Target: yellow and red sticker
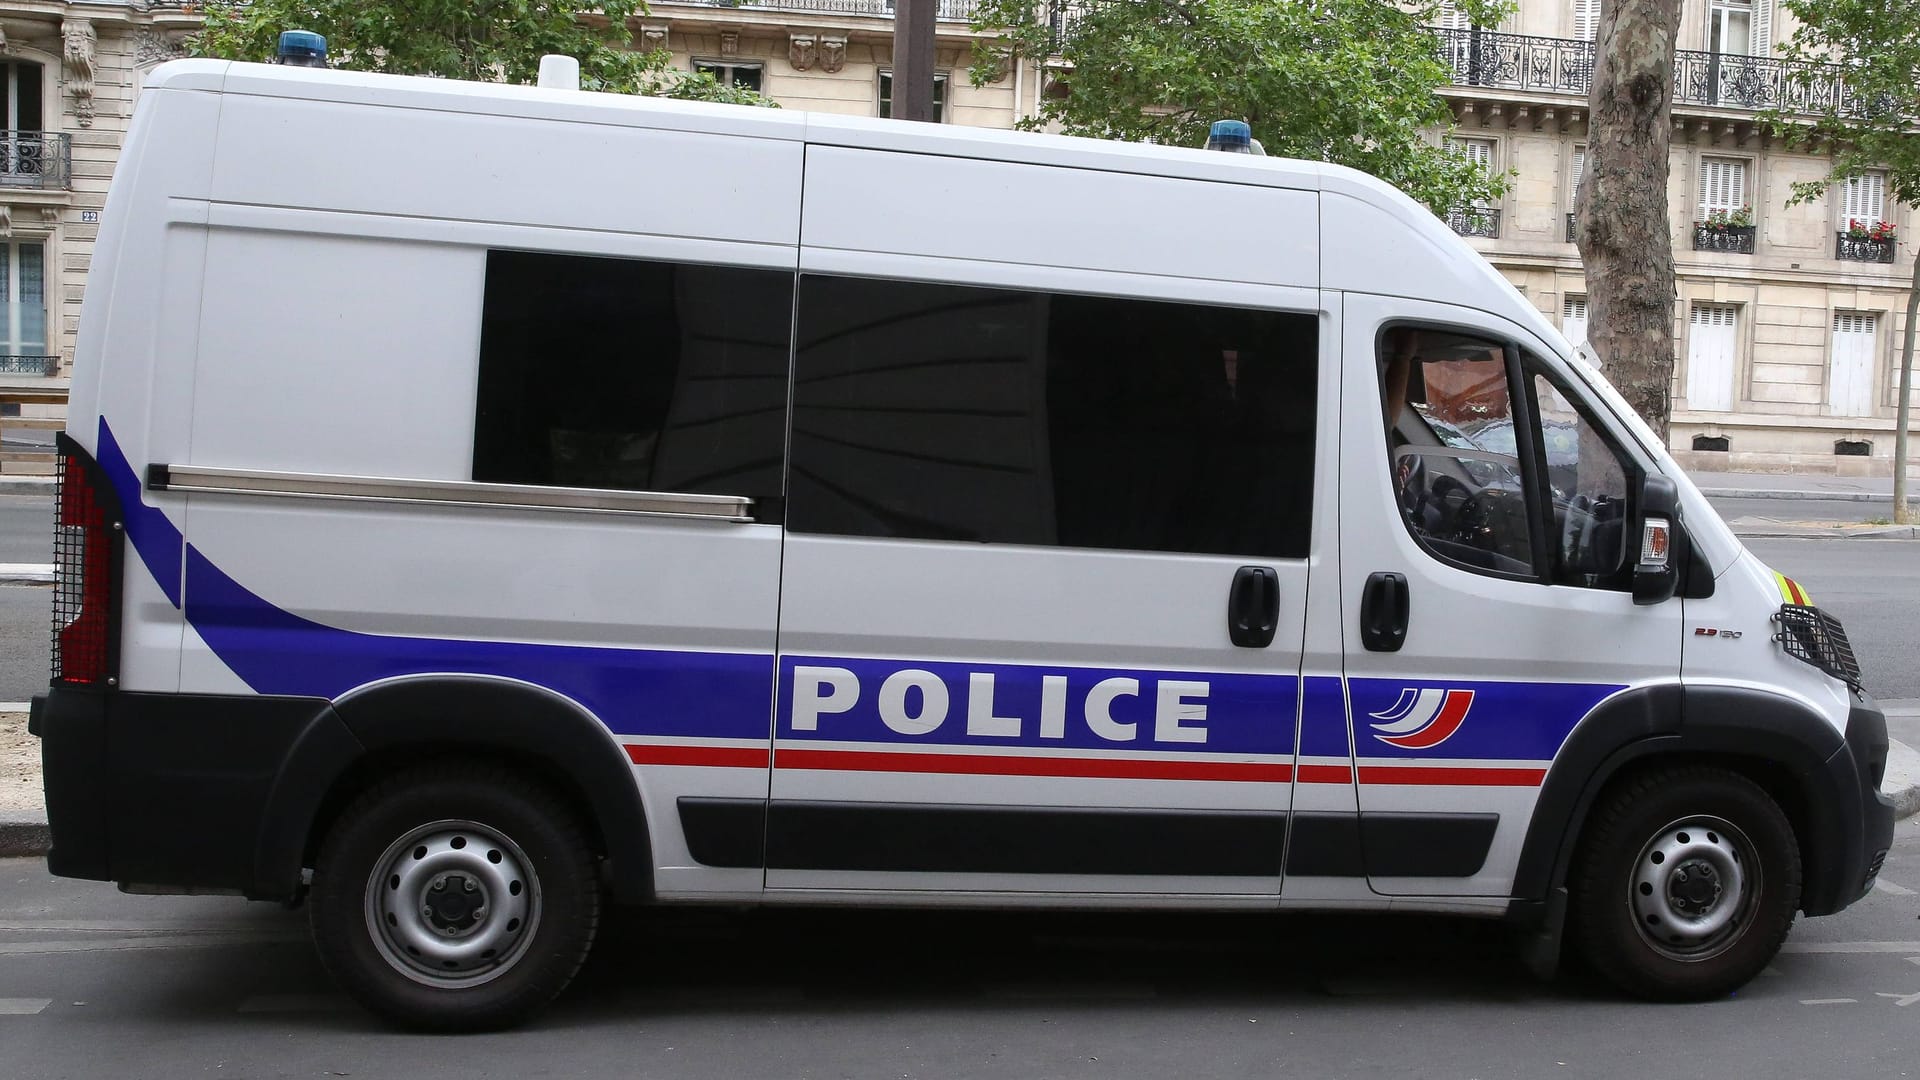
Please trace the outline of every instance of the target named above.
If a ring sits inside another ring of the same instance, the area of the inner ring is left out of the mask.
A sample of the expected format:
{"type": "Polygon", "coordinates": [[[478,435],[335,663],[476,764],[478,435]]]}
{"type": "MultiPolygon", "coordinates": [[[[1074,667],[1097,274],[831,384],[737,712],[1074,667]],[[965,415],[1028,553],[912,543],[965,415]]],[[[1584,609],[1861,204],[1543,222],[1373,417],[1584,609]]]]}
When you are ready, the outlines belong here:
{"type": "Polygon", "coordinates": [[[1774,576],[1783,598],[1786,603],[1803,606],[1812,606],[1813,602],[1805,590],[1795,581],[1776,571],[1774,576]]]}

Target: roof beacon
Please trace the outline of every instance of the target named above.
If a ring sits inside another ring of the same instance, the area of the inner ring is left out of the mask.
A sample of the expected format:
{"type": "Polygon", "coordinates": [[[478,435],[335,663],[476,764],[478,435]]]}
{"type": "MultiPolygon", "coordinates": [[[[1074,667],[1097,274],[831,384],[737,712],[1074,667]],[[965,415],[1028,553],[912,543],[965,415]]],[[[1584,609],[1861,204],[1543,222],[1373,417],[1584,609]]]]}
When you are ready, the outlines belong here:
{"type": "Polygon", "coordinates": [[[542,55],[540,62],[537,85],[546,88],[578,90],[580,83],[580,65],[578,59],[570,56],[554,54],[542,55]]]}
{"type": "Polygon", "coordinates": [[[1205,149],[1262,156],[1267,156],[1264,147],[1251,136],[1250,126],[1243,121],[1227,119],[1215,121],[1211,126],[1205,149]]]}
{"type": "Polygon", "coordinates": [[[325,37],[317,33],[303,30],[290,30],[281,33],[278,40],[277,57],[279,63],[287,66],[326,67],[327,46],[325,37]]]}

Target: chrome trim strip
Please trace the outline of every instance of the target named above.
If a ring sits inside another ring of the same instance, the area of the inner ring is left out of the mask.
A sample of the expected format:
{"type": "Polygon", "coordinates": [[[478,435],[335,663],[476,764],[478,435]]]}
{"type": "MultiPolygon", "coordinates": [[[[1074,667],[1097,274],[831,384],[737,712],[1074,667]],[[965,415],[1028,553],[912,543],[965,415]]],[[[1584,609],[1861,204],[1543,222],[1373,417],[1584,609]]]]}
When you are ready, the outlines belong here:
{"type": "Polygon", "coordinates": [[[753,499],[735,496],[610,490],[261,471],[185,465],[154,465],[149,471],[147,487],[155,491],[353,500],[421,504],[634,514],[735,522],[752,522],[753,499]]]}

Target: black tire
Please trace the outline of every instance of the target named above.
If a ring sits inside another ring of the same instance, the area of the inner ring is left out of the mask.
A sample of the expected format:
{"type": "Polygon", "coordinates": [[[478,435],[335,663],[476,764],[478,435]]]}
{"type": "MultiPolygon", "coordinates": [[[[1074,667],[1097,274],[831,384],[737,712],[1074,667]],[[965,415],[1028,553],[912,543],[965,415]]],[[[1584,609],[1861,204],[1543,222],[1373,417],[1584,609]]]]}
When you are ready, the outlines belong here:
{"type": "Polygon", "coordinates": [[[1795,834],[1780,806],[1751,779],[1721,768],[1695,766],[1651,770],[1634,776],[1605,795],[1595,807],[1570,884],[1572,926],[1582,957],[1613,984],[1630,993],[1653,1000],[1696,1001],[1726,996],[1758,975],[1777,953],[1791,926],[1801,898],[1802,866],[1795,834]]]}
{"type": "Polygon", "coordinates": [[[594,856],[579,819],[550,790],[505,768],[471,762],[419,766],[382,779],[354,798],[330,829],[318,854],[309,900],[310,923],[322,961],[342,987],[371,1012],[402,1027],[441,1031],[492,1030],[520,1023],[555,998],[578,972],[597,932],[601,899],[594,856]]]}

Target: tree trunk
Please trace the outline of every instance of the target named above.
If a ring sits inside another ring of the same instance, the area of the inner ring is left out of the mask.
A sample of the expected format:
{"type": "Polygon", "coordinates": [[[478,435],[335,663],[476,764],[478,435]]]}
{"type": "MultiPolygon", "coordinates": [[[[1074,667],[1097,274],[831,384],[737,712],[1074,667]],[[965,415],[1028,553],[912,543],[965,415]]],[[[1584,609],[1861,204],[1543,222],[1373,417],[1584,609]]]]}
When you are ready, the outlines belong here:
{"type": "Polygon", "coordinates": [[[1899,377],[1894,459],[1893,519],[1896,524],[1913,524],[1913,518],[1907,499],[1907,474],[1911,385],[1915,347],[1916,321],[1920,321],[1920,254],[1917,254],[1907,305],[1899,377]]]}
{"type": "Polygon", "coordinates": [[[1578,201],[1577,245],[1584,264],[1589,310],[1588,338],[1606,376],[1664,442],[1668,438],[1674,358],[1675,281],[1668,200],[1670,118],[1676,38],[1682,0],[1602,0],[1591,85],[1587,155],[1578,201]]]}

